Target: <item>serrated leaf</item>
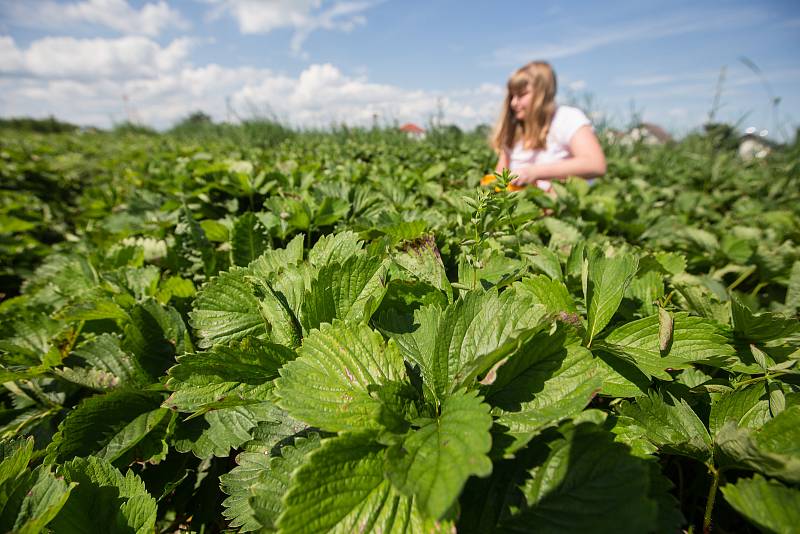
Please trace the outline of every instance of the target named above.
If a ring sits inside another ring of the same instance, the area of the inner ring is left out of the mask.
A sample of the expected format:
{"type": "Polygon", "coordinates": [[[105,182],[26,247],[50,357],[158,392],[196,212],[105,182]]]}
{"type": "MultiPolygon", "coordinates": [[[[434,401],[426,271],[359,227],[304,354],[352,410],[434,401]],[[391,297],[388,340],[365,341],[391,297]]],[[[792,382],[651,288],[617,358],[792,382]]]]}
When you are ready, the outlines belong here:
{"type": "Polygon", "coordinates": [[[169,377],[166,386],[175,392],[164,402],[165,406],[184,412],[194,412],[207,405],[228,399],[239,400],[244,404],[264,401],[272,387],[272,380],[278,376],[278,368],[295,357],[294,351],[280,345],[261,341],[253,338],[246,338],[242,341],[232,343],[228,346],[218,345],[206,352],[185,355],[178,358],[178,364],[169,370],[169,377]]]}
{"type": "Polygon", "coordinates": [[[218,269],[214,247],[207,237],[202,227],[194,217],[188,206],[184,203],[179,211],[178,222],[175,229],[175,233],[178,243],[177,251],[187,260],[193,262],[202,263],[203,270],[206,276],[210,276],[216,273],[218,269]]]}
{"type": "Polygon", "coordinates": [[[684,256],[678,253],[662,252],[658,252],[653,255],[654,257],[666,272],[673,275],[676,275],[686,270],[686,260],[684,256]]]}
{"type": "Polygon", "coordinates": [[[789,276],[789,280],[787,286],[787,291],[785,299],[785,305],[788,310],[796,312],[800,311],[800,260],[796,260],[793,265],[789,276]]]}
{"type": "Polygon", "coordinates": [[[549,278],[543,275],[535,275],[514,284],[514,289],[521,295],[529,295],[534,303],[543,305],[548,313],[556,313],[561,312],[572,313],[576,313],[577,309],[574,301],[563,282],[559,280],[549,278]]]}
{"type": "Polygon", "coordinates": [[[787,487],[774,480],[767,480],[757,474],[752,479],[741,478],[734,484],[727,484],[721,488],[722,493],[730,505],[737,511],[764,532],[769,532],[790,534],[796,532],[800,519],[800,492],[796,489],[787,487]]]}
{"type": "Polygon", "coordinates": [[[67,501],[76,484],[68,483],[52,474],[49,466],[40,465],[31,471],[25,472],[4,489],[3,501],[0,507],[0,528],[5,532],[12,532],[22,534],[37,534],[45,530],[45,526],[57,515],[67,501]]]}
{"type": "Polygon", "coordinates": [[[405,376],[403,361],[394,344],[385,345],[381,336],[363,324],[345,323],[337,320],[332,324],[322,324],[319,330],[313,330],[306,336],[300,349],[298,358],[284,366],[280,371],[281,377],[276,382],[276,393],[280,400],[278,404],[293,416],[323,430],[336,431],[363,429],[379,425],[374,419],[380,408],[380,401],[370,395],[369,387],[395,380],[402,380],[405,376]]]}
{"type": "Polygon", "coordinates": [[[224,509],[223,514],[230,522],[228,527],[239,528],[239,532],[264,531],[276,530],[276,522],[282,507],[282,499],[288,488],[291,474],[304,463],[306,455],[320,446],[319,434],[312,434],[308,438],[300,437],[291,444],[280,448],[280,456],[271,455],[274,444],[270,442],[265,443],[255,440],[248,445],[248,451],[238,455],[236,459],[237,467],[220,477],[222,491],[229,495],[223,502],[224,509]]]}
{"type": "Polygon", "coordinates": [[[624,351],[628,349],[634,359],[648,357],[664,369],[668,367],[677,368],[685,367],[688,363],[705,363],[718,366],[724,365],[728,358],[734,355],[734,349],[726,343],[726,339],[715,324],[703,318],[690,316],[685,311],[672,314],[672,334],[668,349],[662,355],[661,346],[661,317],[656,315],[628,323],[616,328],[605,337],[604,341],[624,351]],[[637,352],[632,349],[639,349],[645,353],[637,352]]]}
{"type": "Polygon", "coordinates": [[[358,238],[358,234],[351,231],[346,231],[335,234],[320,237],[308,253],[308,261],[313,266],[319,268],[331,263],[344,263],[362,249],[364,243],[358,238]]]}
{"type": "Polygon", "coordinates": [[[385,449],[374,440],[374,435],[370,433],[347,433],[334,438],[323,440],[321,447],[310,454],[307,460],[292,476],[289,489],[283,499],[283,510],[277,522],[280,532],[292,533],[305,533],[328,532],[347,534],[360,531],[404,533],[423,532],[424,521],[410,498],[401,495],[384,476],[385,449]]]}
{"type": "MultiPolygon", "coordinates": [[[[62,462],[77,456],[101,455],[107,461],[112,462],[137,445],[150,432],[157,428],[162,419],[168,415],[168,411],[159,407],[163,398],[160,393],[128,390],[116,390],[105,394],[88,397],[65,418],[47,449],[47,457],[49,462],[62,462]]],[[[160,451],[147,451],[159,457],[164,452],[163,435],[161,439],[163,445],[160,451]]]]}
{"type": "Polygon", "coordinates": [[[545,312],[544,306],[535,304],[527,297],[517,295],[513,290],[507,290],[500,294],[493,290],[485,293],[478,291],[468,293],[442,310],[437,306],[425,306],[415,311],[415,322],[420,326],[413,332],[394,337],[404,357],[419,366],[426,386],[434,397],[440,401],[450,393],[462,386],[470,387],[476,378],[487,371],[497,362],[512,352],[539,328],[545,312]]]}
{"type": "Polygon", "coordinates": [[[738,428],[733,421],[728,421],[718,433],[715,439],[716,445],[723,456],[722,465],[731,465],[749,468],[767,475],[776,477],[794,484],[800,483],[800,406],[795,405],[787,408],[765,423],[759,431],[745,428],[738,428]]]}
{"type": "Polygon", "coordinates": [[[700,278],[684,273],[682,273],[672,278],[672,284],[683,298],[686,302],[688,310],[696,313],[706,318],[711,319],[721,324],[728,323],[730,315],[730,302],[721,302],[718,296],[707,287],[700,278]]]}
{"type": "Polygon", "coordinates": [[[261,255],[269,247],[269,237],[267,232],[253,212],[246,212],[237,218],[233,225],[231,233],[231,264],[239,266],[246,266],[261,255]]]}
{"type": "Polygon", "coordinates": [[[329,263],[320,269],[303,301],[301,319],[304,330],[308,332],[323,323],[329,323],[336,319],[357,322],[367,322],[379,305],[386,291],[386,268],[384,260],[379,257],[360,254],[351,257],[343,263],[329,263]]]}
{"type": "Polygon", "coordinates": [[[452,302],[453,294],[452,286],[447,278],[446,272],[434,240],[432,236],[418,239],[406,245],[403,253],[395,255],[393,259],[399,265],[418,279],[442,291],[448,296],[448,300],[452,302]]]}
{"type": "Polygon", "coordinates": [[[559,280],[563,279],[560,261],[555,252],[546,247],[531,244],[526,247],[523,252],[523,257],[537,270],[552,279],[559,280]]]}
{"type": "Polygon", "coordinates": [[[734,297],[731,300],[731,314],[733,327],[735,335],[750,342],[765,342],[780,339],[800,331],[800,321],[776,313],[768,312],[756,314],[734,297]]]}
{"type": "Polygon", "coordinates": [[[601,388],[603,377],[590,352],[579,344],[579,339],[572,331],[562,326],[553,335],[543,332],[536,335],[498,368],[495,382],[486,390],[486,401],[496,408],[497,423],[506,427],[514,442],[506,446],[506,451],[511,452],[523,446],[544,428],[581,412],[601,388]]]}
{"type": "Polygon", "coordinates": [[[110,334],[102,334],[77,346],[71,354],[72,358],[78,358],[78,367],[89,367],[100,372],[104,372],[114,377],[108,387],[116,387],[123,384],[132,386],[148,384],[152,379],[145,370],[134,355],[122,350],[119,338],[110,334]]]}
{"type": "Polygon", "coordinates": [[[565,432],[564,438],[550,444],[551,451],[544,463],[530,471],[531,477],[522,488],[527,505],[501,525],[501,529],[513,531],[560,532],[619,532],[622,524],[627,532],[653,532],[660,522],[659,505],[668,502],[663,499],[663,483],[653,484],[651,477],[660,476],[650,468],[649,463],[630,454],[624,445],[613,442],[613,435],[591,424],[583,424],[565,432]]]}
{"type": "Polygon", "coordinates": [[[716,436],[727,421],[734,421],[739,428],[760,428],[770,417],[769,405],[763,384],[755,384],[720,395],[712,401],[709,419],[709,429],[712,436],[716,436]]]}
{"type": "Polygon", "coordinates": [[[122,349],[134,355],[139,365],[149,374],[153,381],[162,375],[174,362],[175,356],[191,349],[191,344],[187,330],[180,313],[171,306],[164,306],[152,298],[148,298],[130,311],[131,321],[125,328],[121,345],[122,349]]]}
{"type": "Polygon", "coordinates": [[[154,531],[157,509],[156,501],[148,493],[141,479],[129,470],[123,475],[107,461],[94,457],[76,458],[58,467],[58,472],[68,483],[77,483],[65,505],[50,525],[56,532],[70,534],[81,534],[95,530],[98,526],[102,525],[104,532],[145,534],[154,531]]]}
{"type": "Polygon", "coordinates": [[[248,267],[249,274],[257,279],[268,281],[273,280],[275,275],[287,267],[303,260],[303,253],[304,235],[297,235],[282,249],[268,250],[254,260],[248,267]]]}
{"type": "Polygon", "coordinates": [[[652,393],[648,396],[638,398],[635,403],[624,405],[620,410],[622,414],[636,421],[637,425],[644,429],[646,438],[662,450],[666,452],[690,457],[705,462],[712,456],[712,441],[705,426],[689,405],[682,399],[676,399],[669,394],[665,399],[656,393],[652,393]]]}
{"type": "Polygon", "coordinates": [[[266,337],[266,328],[259,310],[259,303],[254,295],[251,285],[244,280],[249,271],[241,268],[234,268],[213,279],[202,288],[193,306],[193,311],[189,313],[191,326],[195,329],[199,339],[198,344],[199,348],[209,348],[215,344],[237,341],[249,336],[254,337],[266,337]]]}
{"type": "Polygon", "coordinates": [[[201,416],[180,422],[176,428],[173,443],[176,450],[183,453],[191,451],[197,457],[203,459],[213,456],[220,457],[226,457],[232,448],[237,448],[251,439],[251,433],[259,421],[271,420],[272,407],[270,403],[263,403],[223,408],[205,413],[201,416]]]}
{"type": "Polygon", "coordinates": [[[637,271],[638,263],[637,258],[631,255],[623,255],[607,258],[599,251],[594,251],[589,257],[587,282],[584,295],[587,303],[587,326],[584,341],[586,345],[590,345],[595,336],[609,323],[619,306],[625,291],[637,271]]]}
{"type": "Polygon", "coordinates": [[[302,340],[302,329],[297,317],[283,294],[276,292],[268,282],[262,282],[261,286],[263,293],[260,300],[259,305],[262,316],[267,324],[270,338],[277,343],[293,349],[297,348],[302,340]]]}
{"type": "Polygon", "coordinates": [[[58,312],[57,317],[62,320],[69,322],[86,321],[108,319],[120,321],[124,321],[128,320],[128,313],[118,304],[103,294],[80,298],[82,299],[77,302],[71,304],[63,308],[58,312]]]}
{"type": "Polygon", "coordinates": [[[14,479],[27,468],[28,464],[33,452],[34,442],[33,438],[18,438],[13,440],[0,442],[0,456],[2,459],[0,462],[0,487],[7,481],[14,479]]]}
{"type": "Polygon", "coordinates": [[[664,296],[664,268],[653,258],[645,256],[640,263],[638,272],[630,283],[625,293],[625,297],[630,299],[637,304],[638,311],[644,315],[651,315],[657,312],[655,301],[664,296]]]}
{"type": "Polygon", "coordinates": [[[489,431],[493,421],[489,413],[490,407],[474,392],[457,391],[444,400],[440,415],[427,421],[418,428],[407,434],[404,440],[389,449],[386,458],[386,472],[393,485],[406,495],[414,497],[421,511],[427,516],[434,519],[440,518],[457,498],[469,476],[486,476],[491,472],[492,464],[487,455],[491,447],[491,437],[489,431]]]}

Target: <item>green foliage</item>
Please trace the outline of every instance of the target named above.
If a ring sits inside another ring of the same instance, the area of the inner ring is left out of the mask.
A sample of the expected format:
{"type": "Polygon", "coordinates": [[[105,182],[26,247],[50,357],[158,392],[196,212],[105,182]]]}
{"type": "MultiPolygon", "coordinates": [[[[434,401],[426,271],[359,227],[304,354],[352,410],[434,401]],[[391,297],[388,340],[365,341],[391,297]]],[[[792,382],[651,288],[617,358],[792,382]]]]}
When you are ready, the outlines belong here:
{"type": "Polygon", "coordinates": [[[609,173],[592,186],[575,178],[555,185],[557,199],[534,188],[508,192],[509,172],[496,176],[496,187],[477,189],[480,179],[496,162],[481,136],[444,128],[419,143],[388,129],[294,132],[271,120],[220,125],[197,113],[164,135],[123,124],[115,132],[41,133],[6,129],[0,139],[0,383],[0,524],[5,532],[275,531],[282,532],[557,532],[795,531],[800,475],[800,409],[798,296],[800,292],[800,200],[795,149],[777,149],[765,160],[740,162],[713,133],[666,147],[606,145],[609,173]]]}

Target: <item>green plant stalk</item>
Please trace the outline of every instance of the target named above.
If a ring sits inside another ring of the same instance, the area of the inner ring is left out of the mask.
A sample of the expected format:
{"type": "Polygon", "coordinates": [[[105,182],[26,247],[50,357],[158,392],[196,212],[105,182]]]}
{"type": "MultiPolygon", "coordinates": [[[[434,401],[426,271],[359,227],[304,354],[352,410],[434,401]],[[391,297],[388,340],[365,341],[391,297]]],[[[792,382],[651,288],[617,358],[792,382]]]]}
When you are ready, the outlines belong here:
{"type": "Polygon", "coordinates": [[[718,489],[720,476],[720,471],[711,464],[706,464],[712,476],[712,481],[707,498],[703,523],[703,533],[706,534],[710,533],[711,529],[711,518],[716,495],[718,489]]]}

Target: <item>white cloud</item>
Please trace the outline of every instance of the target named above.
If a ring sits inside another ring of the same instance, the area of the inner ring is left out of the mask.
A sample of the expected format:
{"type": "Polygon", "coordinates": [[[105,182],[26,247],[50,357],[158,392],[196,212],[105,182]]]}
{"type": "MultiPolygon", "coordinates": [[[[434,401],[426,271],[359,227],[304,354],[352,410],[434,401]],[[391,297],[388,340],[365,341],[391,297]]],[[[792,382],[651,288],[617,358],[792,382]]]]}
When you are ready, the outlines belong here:
{"type": "Polygon", "coordinates": [[[3,14],[12,24],[27,27],[64,30],[65,25],[84,24],[102,26],[124,34],[155,36],[170,27],[186,29],[189,25],[179,12],[162,0],[156,3],[146,3],[138,10],[132,7],[124,0],[86,0],[79,2],[60,3],[50,0],[36,0],[23,2],[10,2],[2,6],[3,14]]]}
{"type": "Polygon", "coordinates": [[[612,44],[643,41],[670,36],[698,32],[705,32],[754,24],[765,19],[766,14],[755,9],[743,9],[736,11],[719,11],[697,10],[684,12],[649,20],[641,20],[614,26],[606,26],[601,30],[582,31],[574,36],[568,36],[561,42],[530,47],[519,45],[504,47],[493,51],[491,63],[502,65],[520,65],[539,58],[550,60],[577,55],[612,44]]]}
{"type": "Polygon", "coordinates": [[[22,76],[56,79],[75,79],[94,80],[108,78],[154,77],[177,68],[184,64],[192,42],[186,38],[176,39],[164,47],[146,37],[129,36],[116,39],[77,39],[69,37],[48,37],[32,42],[26,50],[19,49],[11,37],[0,37],[0,72],[22,76]]]}
{"type": "MultiPolygon", "coordinates": [[[[445,121],[468,129],[482,122],[493,122],[502,100],[503,89],[499,86],[485,84],[455,92],[429,91],[373,82],[362,76],[348,75],[332,64],[313,64],[296,76],[289,76],[266,69],[247,67],[231,68],[213,64],[197,67],[181,61],[181,54],[170,55],[161,49],[162,64],[150,57],[142,58],[147,68],[135,67],[137,54],[123,55],[127,60],[107,60],[80,70],[73,64],[59,68],[49,63],[38,71],[50,73],[51,77],[20,76],[0,78],[0,115],[54,116],[79,124],[92,124],[105,127],[128,118],[160,128],[168,127],[195,110],[204,110],[216,120],[233,120],[264,116],[275,117],[293,126],[308,127],[327,127],[335,123],[369,126],[376,115],[381,124],[411,121],[424,125],[442,109],[445,121]],[[64,69],[73,76],[64,77],[64,69]]],[[[31,70],[30,50],[21,51],[23,65],[31,70]]],[[[14,57],[16,47],[6,46],[14,57]]],[[[0,52],[5,48],[1,39],[0,52]]]]}
{"type": "Polygon", "coordinates": [[[293,53],[300,54],[305,41],[314,32],[321,29],[348,32],[367,22],[362,13],[376,5],[376,1],[337,1],[328,7],[322,0],[273,0],[269,1],[251,0],[211,0],[215,5],[211,12],[211,17],[215,18],[227,13],[235,19],[241,32],[245,34],[253,34],[268,33],[274,30],[286,28],[294,30],[290,46],[293,53]]]}

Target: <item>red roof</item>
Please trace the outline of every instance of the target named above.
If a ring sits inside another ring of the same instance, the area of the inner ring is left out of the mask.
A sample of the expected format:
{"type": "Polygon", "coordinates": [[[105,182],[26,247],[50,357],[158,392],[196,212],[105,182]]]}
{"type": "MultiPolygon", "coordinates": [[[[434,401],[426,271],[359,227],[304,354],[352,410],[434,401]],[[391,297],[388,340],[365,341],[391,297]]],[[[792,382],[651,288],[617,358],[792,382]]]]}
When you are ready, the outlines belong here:
{"type": "Polygon", "coordinates": [[[425,131],[424,129],[412,123],[407,123],[398,128],[402,131],[408,133],[424,133],[425,131]]]}

